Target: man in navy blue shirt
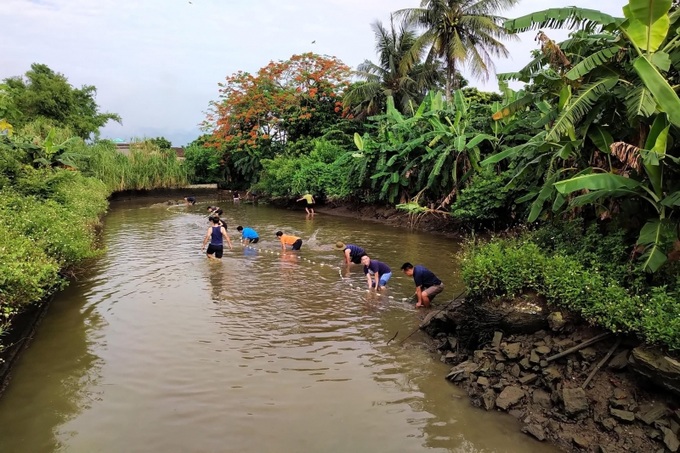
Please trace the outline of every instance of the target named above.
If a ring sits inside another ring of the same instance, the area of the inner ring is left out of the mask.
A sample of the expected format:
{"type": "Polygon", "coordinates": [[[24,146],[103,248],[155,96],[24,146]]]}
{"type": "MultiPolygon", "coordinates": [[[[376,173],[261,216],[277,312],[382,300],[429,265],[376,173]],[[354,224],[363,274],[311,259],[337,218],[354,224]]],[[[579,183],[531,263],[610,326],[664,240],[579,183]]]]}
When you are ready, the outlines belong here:
{"type": "Polygon", "coordinates": [[[366,253],[364,249],[356,245],[352,244],[346,244],[342,242],[337,242],[335,245],[335,249],[343,252],[345,262],[348,266],[352,263],[357,264],[361,263],[361,259],[366,253]]]}
{"type": "Polygon", "coordinates": [[[415,283],[417,300],[416,307],[428,307],[436,295],[443,291],[444,286],[442,282],[437,278],[435,274],[423,266],[419,265],[413,266],[411,263],[407,262],[402,265],[401,269],[405,275],[413,277],[415,283]]]}
{"type": "Polygon", "coordinates": [[[391,269],[384,263],[377,260],[372,260],[369,256],[365,255],[361,258],[361,262],[364,266],[364,273],[366,276],[369,289],[374,288],[379,292],[385,287],[392,274],[391,269]]]}

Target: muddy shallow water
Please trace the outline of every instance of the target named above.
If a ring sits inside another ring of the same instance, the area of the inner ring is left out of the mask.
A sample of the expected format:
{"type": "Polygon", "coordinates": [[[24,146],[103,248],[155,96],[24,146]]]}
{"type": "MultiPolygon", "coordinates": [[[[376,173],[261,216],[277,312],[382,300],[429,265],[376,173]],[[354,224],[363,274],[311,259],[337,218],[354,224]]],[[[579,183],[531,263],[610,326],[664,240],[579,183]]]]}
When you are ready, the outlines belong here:
{"type": "Polygon", "coordinates": [[[14,369],[12,381],[0,401],[0,452],[415,452],[543,452],[552,450],[520,433],[513,417],[471,408],[464,392],[443,379],[448,368],[420,347],[424,339],[419,332],[401,346],[396,343],[415,328],[423,314],[402,300],[413,293],[413,282],[398,270],[404,261],[427,265],[447,286],[435,302],[444,303],[462,290],[456,263],[457,242],[448,238],[320,214],[309,220],[304,213],[221,201],[234,245],[220,263],[208,262],[199,250],[206,229],[205,204],[169,208],[153,204],[163,200],[143,199],[114,203],[105,220],[104,241],[108,251],[81,278],[55,299],[31,344],[14,369]],[[366,293],[362,267],[353,265],[348,275],[332,245],[339,240],[364,245],[370,255],[392,266],[393,274],[387,294],[366,293]],[[301,252],[281,254],[274,233],[279,230],[300,236],[304,240],[301,252]],[[235,227],[239,224],[255,228],[263,239],[255,248],[243,248],[238,242],[235,227]],[[399,331],[396,341],[386,344],[399,331]]]}

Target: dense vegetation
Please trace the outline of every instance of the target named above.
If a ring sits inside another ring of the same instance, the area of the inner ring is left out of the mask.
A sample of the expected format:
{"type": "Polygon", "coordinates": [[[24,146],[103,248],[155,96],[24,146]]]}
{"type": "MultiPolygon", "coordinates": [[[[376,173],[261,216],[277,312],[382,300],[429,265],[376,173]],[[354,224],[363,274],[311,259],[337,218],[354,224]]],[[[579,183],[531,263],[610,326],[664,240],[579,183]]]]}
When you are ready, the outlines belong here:
{"type": "MultiPolygon", "coordinates": [[[[310,53],[264,67],[256,76],[240,72],[228,78],[205,124],[207,137],[200,146],[216,152],[225,179],[275,196],[292,197],[309,190],[320,198],[392,204],[421,217],[433,213],[449,215],[469,229],[527,226],[567,231],[566,221],[579,219],[582,232],[596,231],[605,244],[610,234],[618,238],[616,259],[597,252],[584,262],[582,252],[557,250],[545,241],[512,241],[473,248],[467,259],[469,286],[488,296],[510,295],[524,289],[541,292],[552,301],[581,311],[591,321],[612,329],[638,333],[642,338],[678,349],[679,339],[668,334],[680,287],[677,276],[680,188],[680,97],[675,93],[680,77],[680,10],[670,1],[630,0],[619,17],[576,7],[549,9],[505,22],[497,13],[514,2],[464,3],[423,0],[420,7],[396,12],[389,27],[374,23],[378,60],[363,62],[350,80],[342,63],[310,53]],[[516,73],[499,75],[500,95],[467,88],[458,70],[463,66],[479,77],[489,73],[491,56],[507,53],[501,41],[526,30],[536,30],[539,46],[528,65],[516,73]],[[505,271],[484,265],[496,255],[505,266],[509,281],[485,283],[485,274],[505,271]],[[567,40],[557,43],[548,36],[550,28],[567,28],[573,31],[567,40]],[[526,83],[520,91],[508,89],[508,79],[526,83]],[[579,283],[565,280],[567,269],[579,283]]],[[[218,159],[211,155],[212,169],[218,159]]]]}
{"type": "Polygon", "coordinates": [[[98,246],[97,233],[100,218],[108,206],[107,198],[114,191],[178,186],[187,183],[186,170],[178,161],[167,140],[159,138],[132,143],[129,155],[123,155],[112,142],[104,141],[87,144],[84,139],[98,134],[99,128],[109,119],[118,120],[118,115],[100,114],[93,99],[94,87],[73,89],[63,75],[55,73],[46,66],[34,64],[24,77],[7,78],[0,86],[0,350],[2,350],[2,335],[8,328],[13,317],[30,305],[42,301],[82,268],[84,261],[97,256],[101,251],[98,246]]]}

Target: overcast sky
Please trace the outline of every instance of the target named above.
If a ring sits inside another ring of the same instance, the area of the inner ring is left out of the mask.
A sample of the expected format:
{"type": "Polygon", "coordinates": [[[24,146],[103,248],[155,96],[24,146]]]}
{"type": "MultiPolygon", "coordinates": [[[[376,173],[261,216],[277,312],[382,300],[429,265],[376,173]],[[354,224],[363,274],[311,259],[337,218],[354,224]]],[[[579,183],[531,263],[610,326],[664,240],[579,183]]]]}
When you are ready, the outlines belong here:
{"type": "MultiPolygon", "coordinates": [[[[102,131],[102,138],[121,138],[165,136],[177,146],[188,144],[201,133],[198,127],[211,100],[217,99],[219,81],[239,70],[254,72],[273,60],[286,60],[292,55],[311,51],[335,56],[353,68],[367,58],[375,61],[374,38],[370,25],[375,19],[387,24],[390,12],[403,8],[419,6],[419,0],[67,0],[2,0],[0,17],[0,79],[24,74],[34,62],[47,64],[52,69],[65,75],[73,86],[94,85],[98,88],[97,100],[101,110],[120,114],[124,124],[109,123],[102,131]]],[[[511,19],[546,8],[574,5],[593,8],[620,17],[624,0],[521,0],[518,6],[501,14],[511,19]]],[[[521,42],[507,44],[512,57],[496,62],[498,72],[516,71],[529,61],[529,51],[537,47],[532,32],[521,35],[521,42]]],[[[497,85],[494,77],[488,82],[470,80],[471,84],[487,90],[495,90],[497,85]]],[[[553,39],[562,39],[566,36],[558,32],[547,32],[553,39]]]]}

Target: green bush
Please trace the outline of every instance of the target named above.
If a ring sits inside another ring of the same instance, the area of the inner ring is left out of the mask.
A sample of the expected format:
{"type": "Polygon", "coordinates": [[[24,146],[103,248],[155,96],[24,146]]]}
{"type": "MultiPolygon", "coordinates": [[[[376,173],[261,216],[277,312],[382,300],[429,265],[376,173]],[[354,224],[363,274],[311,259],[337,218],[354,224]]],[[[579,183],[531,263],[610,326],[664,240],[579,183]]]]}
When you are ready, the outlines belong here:
{"type": "Polygon", "coordinates": [[[0,305],[2,318],[0,323],[5,323],[11,315],[17,313],[22,305],[34,302],[44,297],[49,290],[57,286],[60,281],[59,272],[59,264],[19,231],[13,230],[0,222],[0,305]]]}
{"type": "Polygon", "coordinates": [[[189,145],[185,150],[185,159],[184,163],[189,174],[190,182],[199,184],[219,182],[223,177],[220,162],[222,158],[221,153],[218,149],[204,146],[196,143],[189,145]]]}
{"type": "Polygon", "coordinates": [[[94,177],[104,182],[109,191],[140,190],[148,190],[158,188],[169,188],[182,186],[188,183],[187,167],[178,160],[174,151],[170,149],[162,149],[150,141],[145,141],[131,144],[129,156],[119,152],[111,142],[103,141],[91,146],[86,147],[80,151],[79,167],[85,175],[94,177]]]}
{"type": "Polygon", "coordinates": [[[511,179],[505,174],[498,175],[488,169],[482,173],[476,174],[469,185],[461,190],[460,193],[451,207],[452,217],[478,225],[484,225],[499,220],[506,224],[512,223],[511,213],[513,204],[514,194],[507,182],[511,179]]]}
{"type": "Polygon", "coordinates": [[[496,239],[482,245],[468,246],[463,254],[462,263],[462,276],[468,288],[469,295],[474,298],[514,298],[526,291],[535,292],[544,296],[548,302],[580,313],[587,321],[615,332],[635,333],[648,342],[661,344],[673,350],[680,350],[680,302],[677,290],[660,287],[651,288],[648,294],[633,294],[607,272],[584,264],[574,256],[543,249],[527,237],[505,240],[496,239]]]}
{"type": "Polygon", "coordinates": [[[351,194],[351,186],[347,180],[348,168],[341,157],[346,153],[340,146],[323,139],[313,140],[313,148],[309,155],[298,156],[282,155],[262,161],[263,170],[256,188],[261,191],[274,196],[295,196],[309,191],[320,197],[324,196],[335,199],[346,198],[351,194]]]}

